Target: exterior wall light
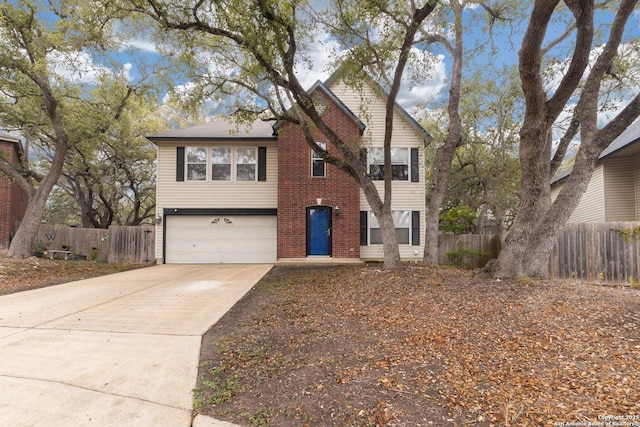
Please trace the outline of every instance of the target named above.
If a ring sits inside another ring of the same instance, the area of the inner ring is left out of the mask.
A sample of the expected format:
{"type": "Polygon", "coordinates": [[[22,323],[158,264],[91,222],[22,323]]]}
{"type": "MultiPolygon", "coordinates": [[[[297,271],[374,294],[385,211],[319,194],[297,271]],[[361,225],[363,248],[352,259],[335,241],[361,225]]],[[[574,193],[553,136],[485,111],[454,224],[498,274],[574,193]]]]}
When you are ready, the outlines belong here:
{"type": "Polygon", "coordinates": [[[334,211],[336,216],[339,216],[340,214],[340,210],[338,206],[335,206],[334,211]]]}

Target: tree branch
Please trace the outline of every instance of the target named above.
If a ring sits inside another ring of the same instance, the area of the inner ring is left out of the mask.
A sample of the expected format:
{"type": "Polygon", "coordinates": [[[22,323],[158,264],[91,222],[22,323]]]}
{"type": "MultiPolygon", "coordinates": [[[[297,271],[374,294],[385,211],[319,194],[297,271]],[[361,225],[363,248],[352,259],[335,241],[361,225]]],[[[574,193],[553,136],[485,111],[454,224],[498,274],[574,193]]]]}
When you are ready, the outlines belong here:
{"type": "Polygon", "coordinates": [[[574,49],[570,64],[559,85],[554,94],[547,103],[547,119],[549,123],[552,123],[564,109],[568,100],[572,95],[582,79],[585,70],[588,65],[594,33],[594,7],[592,1],[572,0],[566,0],[566,3],[576,18],[577,35],[574,49]]]}

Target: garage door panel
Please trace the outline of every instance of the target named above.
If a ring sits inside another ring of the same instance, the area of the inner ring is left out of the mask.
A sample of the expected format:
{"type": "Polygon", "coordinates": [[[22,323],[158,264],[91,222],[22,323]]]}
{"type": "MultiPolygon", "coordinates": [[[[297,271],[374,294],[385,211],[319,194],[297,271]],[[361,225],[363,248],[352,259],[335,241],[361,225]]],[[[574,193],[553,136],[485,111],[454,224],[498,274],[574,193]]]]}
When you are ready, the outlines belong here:
{"type": "Polygon", "coordinates": [[[270,263],[276,260],[277,242],[277,222],[275,216],[171,216],[167,218],[166,233],[166,263],[270,263]]]}

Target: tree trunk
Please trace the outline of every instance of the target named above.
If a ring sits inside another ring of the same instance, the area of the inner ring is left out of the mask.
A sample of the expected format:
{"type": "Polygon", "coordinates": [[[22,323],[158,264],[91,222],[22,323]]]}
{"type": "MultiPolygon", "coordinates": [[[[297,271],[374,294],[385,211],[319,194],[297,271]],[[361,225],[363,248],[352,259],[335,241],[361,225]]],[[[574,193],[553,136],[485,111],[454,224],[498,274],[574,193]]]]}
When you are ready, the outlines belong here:
{"type": "Polygon", "coordinates": [[[475,233],[480,235],[485,233],[484,232],[484,226],[486,219],[487,209],[487,205],[488,204],[484,203],[481,208],[480,214],[478,216],[476,220],[475,229],[475,233]]]}
{"type": "Polygon", "coordinates": [[[381,228],[383,241],[384,259],[383,267],[386,269],[391,269],[400,268],[402,265],[395,228],[390,210],[379,216],[376,216],[381,228]]]}
{"type": "MultiPolygon", "coordinates": [[[[555,200],[541,216],[529,238],[528,243],[522,256],[517,262],[522,266],[519,276],[534,277],[549,277],[549,257],[559,234],[571,215],[578,205],[582,196],[586,191],[597,161],[599,154],[607,144],[597,143],[585,138],[577,156],[573,171],[564,184],[555,200]]],[[[493,276],[500,277],[497,271],[496,271],[493,276]]]]}
{"type": "Polygon", "coordinates": [[[23,219],[10,245],[8,256],[10,258],[24,259],[32,256],[32,244],[45,211],[46,202],[48,195],[38,189],[30,199],[23,219]]]}
{"type": "Polygon", "coordinates": [[[450,2],[455,18],[455,46],[448,49],[453,58],[452,73],[449,95],[448,109],[449,129],[445,142],[437,150],[433,166],[432,181],[432,187],[427,205],[427,211],[425,223],[425,245],[423,259],[423,265],[438,265],[438,234],[440,210],[447,191],[455,149],[460,141],[462,125],[459,110],[464,49],[463,42],[462,14],[464,6],[456,0],[450,2]]]}
{"type": "Polygon", "coordinates": [[[382,201],[378,192],[371,179],[361,181],[361,187],[370,206],[380,226],[382,235],[383,243],[384,258],[383,267],[387,269],[401,268],[402,264],[397,237],[391,213],[390,203],[385,205],[382,201]]]}
{"type": "Polygon", "coordinates": [[[541,76],[541,52],[540,47],[557,2],[536,1],[519,55],[520,73],[526,104],[525,120],[520,133],[520,158],[522,177],[521,203],[515,222],[501,253],[492,267],[492,275],[497,278],[532,277],[548,277],[548,258],[557,236],[585,192],[600,153],[640,115],[640,94],[636,96],[624,109],[601,130],[597,130],[598,102],[602,79],[614,60],[628,19],[637,4],[637,0],[624,0],[618,9],[612,25],[609,39],[590,70],[579,99],[576,119],[580,122],[581,143],[572,173],[567,179],[554,202],[550,203],[551,139],[551,127],[576,89],[589,62],[594,31],[593,18],[593,2],[575,2],[568,6],[576,18],[577,35],[573,56],[566,73],[552,97],[548,101],[541,76]]]}
{"type": "Polygon", "coordinates": [[[521,138],[520,159],[522,176],[521,197],[517,215],[511,230],[505,240],[505,244],[497,260],[492,266],[492,275],[496,278],[519,277],[528,276],[525,272],[525,257],[529,263],[529,255],[525,256],[530,239],[539,222],[545,215],[550,203],[549,158],[551,146],[547,131],[548,127],[544,121],[529,117],[525,122],[520,132],[521,138]]]}
{"type": "Polygon", "coordinates": [[[52,189],[61,175],[68,148],[67,142],[61,142],[56,145],[56,151],[51,166],[50,170],[41,182],[36,190],[31,192],[31,196],[23,219],[11,243],[8,254],[9,258],[23,259],[32,256],[32,244],[45,211],[47,200],[52,189]]]}
{"type": "Polygon", "coordinates": [[[450,128],[449,136],[443,145],[439,147],[436,154],[432,173],[434,184],[430,193],[427,205],[427,210],[425,224],[425,244],[423,260],[423,265],[438,265],[438,241],[440,210],[447,191],[451,169],[451,165],[459,136],[459,130],[456,138],[450,128]]]}

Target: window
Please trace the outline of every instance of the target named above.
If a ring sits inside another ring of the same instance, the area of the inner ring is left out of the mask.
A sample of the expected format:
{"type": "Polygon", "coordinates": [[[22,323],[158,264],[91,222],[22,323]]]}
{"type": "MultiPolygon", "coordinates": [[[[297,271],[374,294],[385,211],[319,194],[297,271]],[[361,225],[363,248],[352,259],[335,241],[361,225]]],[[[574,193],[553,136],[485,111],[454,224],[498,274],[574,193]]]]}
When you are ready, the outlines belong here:
{"type": "MultiPolygon", "coordinates": [[[[314,150],[312,150],[312,177],[326,177],[326,167],[324,159],[314,150]]],[[[323,150],[326,150],[326,142],[316,142],[323,150]]]]}
{"type": "MultiPolygon", "coordinates": [[[[392,211],[392,215],[398,241],[399,244],[409,244],[410,240],[411,220],[412,216],[411,211],[392,211]]],[[[382,233],[378,222],[373,212],[370,212],[369,219],[370,244],[382,244],[382,233]]]]}
{"type": "Polygon", "coordinates": [[[232,176],[231,172],[232,164],[232,152],[231,148],[225,147],[213,147],[211,153],[212,172],[211,179],[214,181],[230,181],[232,176]]]}
{"type": "Polygon", "coordinates": [[[207,172],[207,149],[204,147],[187,147],[186,154],[186,176],[188,181],[205,181],[207,172]]]}
{"type": "Polygon", "coordinates": [[[191,147],[177,146],[176,151],[176,181],[259,181],[267,181],[267,147],[240,147],[236,148],[228,147],[191,147]]]}
{"type": "Polygon", "coordinates": [[[256,166],[257,162],[256,149],[251,147],[247,148],[236,148],[236,181],[256,181],[256,166]]]}
{"type": "MultiPolygon", "coordinates": [[[[391,168],[392,180],[397,181],[408,181],[409,177],[409,148],[391,148],[391,168]]],[[[384,149],[380,147],[373,147],[368,150],[368,160],[370,177],[374,180],[384,180],[384,149]]]]}

